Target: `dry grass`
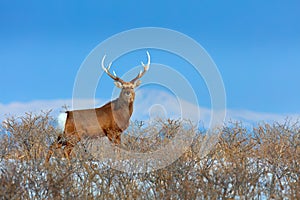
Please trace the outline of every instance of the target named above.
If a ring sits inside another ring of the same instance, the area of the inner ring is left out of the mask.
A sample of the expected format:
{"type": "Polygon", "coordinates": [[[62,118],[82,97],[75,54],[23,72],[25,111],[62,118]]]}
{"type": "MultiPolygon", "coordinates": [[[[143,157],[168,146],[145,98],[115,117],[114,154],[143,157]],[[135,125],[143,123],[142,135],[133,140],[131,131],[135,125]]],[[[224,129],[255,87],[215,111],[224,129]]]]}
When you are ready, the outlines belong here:
{"type": "Polygon", "coordinates": [[[201,133],[192,127],[188,128],[179,121],[159,121],[151,127],[144,127],[143,122],[135,122],[122,137],[122,148],[132,151],[142,153],[156,150],[173,141],[176,135],[180,134],[184,131],[193,131],[196,135],[193,139],[193,143],[177,160],[167,167],[145,173],[122,172],[115,169],[107,162],[96,161],[87,150],[85,142],[78,144],[72,160],[69,162],[62,157],[60,151],[56,152],[48,166],[43,164],[50,144],[61,132],[54,127],[54,122],[49,113],[44,113],[37,115],[28,113],[22,118],[9,118],[2,124],[1,129],[2,134],[0,142],[0,199],[138,199],[228,199],[232,198],[249,199],[300,199],[300,129],[298,124],[262,124],[250,129],[239,123],[231,123],[218,130],[218,141],[206,156],[198,155],[206,133],[201,133]]]}

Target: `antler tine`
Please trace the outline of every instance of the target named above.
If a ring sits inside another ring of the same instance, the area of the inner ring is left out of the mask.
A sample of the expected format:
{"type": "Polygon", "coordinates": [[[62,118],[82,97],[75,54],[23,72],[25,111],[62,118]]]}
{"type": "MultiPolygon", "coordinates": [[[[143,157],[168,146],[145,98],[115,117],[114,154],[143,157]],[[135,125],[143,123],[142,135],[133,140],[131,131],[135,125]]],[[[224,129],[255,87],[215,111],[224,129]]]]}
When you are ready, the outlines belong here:
{"type": "Polygon", "coordinates": [[[142,69],[137,76],[129,82],[132,82],[133,83],[139,79],[149,70],[150,64],[150,55],[148,51],[147,52],[146,51],[148,60],[146,66],[142,61],[141,63],[144,69],[143,68],[143,72],[142,69]]]}
{"type": "Polygon", "coordinates": [[[102,59],[101,65],[103,70],[106,72],[109,70],[112,64],[112,62],[110,62],[109,66],[106,68],[105,69],[104,62],[104,61],[106,57],[106,55],[104,55],[102,59]]]}
{"type": "Polygon", "coordinates": [[[150,55],[148,51],[145,53],[147,53],[147,57],[148,61],[146,65],[142,62],[140,63],[142,64],[144,68],[147,68],[145,70],[147,71],[149,69],[150,63],[150,55]]]}
{"type": "Polygon", "coordinates": [[[109,70],[112,64],[112,62],[110,62],[107,68],[105,68],[104,63],[104,61],[106,57],[106,55],[104,55],[102,59],[102,60],[101,64],[102,68],[106,74],[114,80],[123,84],[124,82],[121,78],[117,77],[115,71],[114,73],[113,71],[114,75],[111,74],[109,70]]]}

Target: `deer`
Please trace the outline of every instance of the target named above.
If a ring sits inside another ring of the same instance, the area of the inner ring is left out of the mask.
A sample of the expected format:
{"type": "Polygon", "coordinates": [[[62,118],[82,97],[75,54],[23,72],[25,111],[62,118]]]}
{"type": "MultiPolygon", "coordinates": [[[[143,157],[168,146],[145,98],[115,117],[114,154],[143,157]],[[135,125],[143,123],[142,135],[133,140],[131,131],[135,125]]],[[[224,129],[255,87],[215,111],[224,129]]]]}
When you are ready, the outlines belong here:
{"type": "Polygon", "coordinates": [[[106,68],[104,62],[106,55],[103,56],[101,64],[103,70],[114,82],[115,86],[121,89],[121,91],[118,98],[107,103],[101,107],[92,109],[66,111],[67,116],[63,133],[58,136],[57,140],[50,145],[46,160],[47,164],[55,150],[63,147],[64,155],[70,161],[70,155],[75,145],[83,138],[93,138],[106,137],[115,145],[120,146],[121,142],[121,133],[127,129],[129,125],[131,116],[133,112],[133,105],[135,98],[135,90],[141,83],[140,78],[149,70],[150,64],[150,55],[148,51],[146,51],[148,60],[146,65],[142,62],[143,69],[137,75],[137,76],[130,81],[126,82],[116,75],[116,74],[113,70],[113,74],[109,71],[112,64],[111,62],[106,68]]]}

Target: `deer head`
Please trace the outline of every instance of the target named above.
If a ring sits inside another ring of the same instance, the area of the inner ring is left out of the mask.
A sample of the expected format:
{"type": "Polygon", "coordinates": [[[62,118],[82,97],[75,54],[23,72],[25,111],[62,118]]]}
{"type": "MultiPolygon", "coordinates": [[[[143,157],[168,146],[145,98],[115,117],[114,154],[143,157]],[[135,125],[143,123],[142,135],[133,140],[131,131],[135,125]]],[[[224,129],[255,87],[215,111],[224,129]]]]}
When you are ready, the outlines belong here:
{"type": "Polygon", "coordinates": [[[112,63],[109,64],[107,68],[104,65],[104,61],[106,56],[105,54],[102,60],[102,67],[105,73],[115,81],[114,83],[117,87],[121,89],[120,95],[119,98],[120,101],[124,101],[124,103],[131,103],[133,102],[135,97],[135,93],[134,89],[140,85],[142,81],[138,80],[148,71],[150,64],[150,55],[148,51],[145,53],[147,53],[148,61],[146,65],[142,62],[141,63],[143,67],[143,71],[142,69],[137,76],[130,81],[128,82],[126,82],[117,76],[114,70],[112,75],[109,70],[111,66],[112,63]]]}

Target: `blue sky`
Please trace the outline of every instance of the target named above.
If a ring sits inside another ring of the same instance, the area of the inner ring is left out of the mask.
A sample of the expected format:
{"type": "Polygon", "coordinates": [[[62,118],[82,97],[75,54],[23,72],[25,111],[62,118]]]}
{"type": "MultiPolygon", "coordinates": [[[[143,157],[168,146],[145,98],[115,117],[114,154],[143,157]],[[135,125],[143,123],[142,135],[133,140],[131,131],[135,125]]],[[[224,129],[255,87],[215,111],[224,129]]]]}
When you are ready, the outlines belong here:
{"type": "MultiPolygon", "coordinates": [[[[231,0],[227,1],[204,0],[186,1],[49,1],[2,1],[0,3],[0,65],[1,69],[0,78],[0,104],[1,112],[7,111],[6,107],[11,107],[13,103],[24,104],[36,101],[54,101],[72,98],[73,86],[79,67],[89,53],[101,42],[113,35],[130,29],[144,27],[161,27],[175,30],[187,35],[201,44],[215,62],[222,76],[226,90],[227,102],[227,108],[235,111],[242,110],[280,115],[292,115],[300,113],[300,95],[299,91],[300,81],[299,77],[300,71],[300,2],[295,0],[281,1],[277,0],[267,1],[250,0],[246,1],[231,0]]],[[[111,80],[107,87],[103,87],[103,91],[97,93],[97,98],[108,98],[107,94],[112,90],[113,85],[111,80]]],[[[200,103],[202,107],[209,107],[209,97],[204,97],[200,103]]],[[[145,60],[145,56],[131,62],[136,66],[141,60],[145,60]]],[[[154,61],[160,62],[167,59],[153,56],[154,61]]],[[[207,92],[200,90],[198,95],[202,97],[207,96],[207,92]]]]}

